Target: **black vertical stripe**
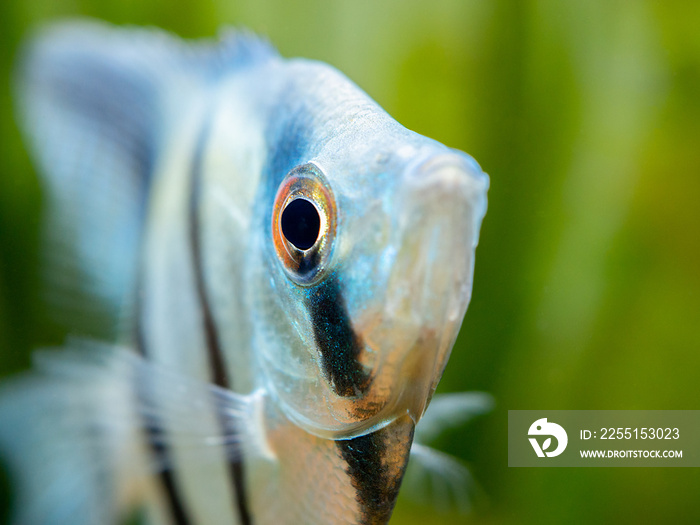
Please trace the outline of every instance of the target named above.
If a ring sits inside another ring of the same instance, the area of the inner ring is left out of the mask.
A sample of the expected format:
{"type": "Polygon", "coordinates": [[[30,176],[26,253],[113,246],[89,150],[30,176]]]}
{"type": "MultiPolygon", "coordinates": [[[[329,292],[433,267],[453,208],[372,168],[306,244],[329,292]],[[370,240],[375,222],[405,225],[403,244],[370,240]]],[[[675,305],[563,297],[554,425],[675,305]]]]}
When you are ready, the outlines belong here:
{"type": "Polygon", "coordinates": [[[362,349],[362,342],[354,331],[349,318],[336,275],[331,275],[325,280],[314,286],[310,292],[307,306],[310,314],[316,342],[320,351],[322,364],[334,390],[340,396],[349,397],[361,394],[370,385],[371,377],[364,369],[359,361],[360,354],[362,349]]]}
{"type": "MultiPolygon", "coordinates": [[[[415,425],[408,416],[403,416],[386,427],[366,435],[350,439],[337,441],[336,445],[341,456],[347,465],[346,470],[355,491],[360,511],[360,524],[365,525],[382,525],[387,523],[391,516],[408,460],[415,425]]],[[[371,375],[365,371],[359,360],[362,349],[362,342],[352,326],[337,275],[333,274],[310,290],[307,303],[324,370],[337,394],[346,397],[359,395],[371,385],[371,375]]]]}
{"type": "MultiPolygon", "coordinates": [[[[201,191],[202,161],[205,143],[209,133],[209,126],[206,126],[198,140],[192,166],[189,214],[189,230],[197,296],[202,310],[204,332],[213,382],[222,388],[231,389],[232,385],[227,375],[220,340],[209,301],[204,280],[201,247],[199,204],[201,191]]],[[[229,460],[229,473],[233,483],[239,517],[242,525],[250,525],[252,520],[248,507],[247,496],[245,488],[244,468],[240,454],[233,454],[234,459],[229,460]]],[[[231,421],[225,421],[221,415],[221,428],[230,431],[232,426],[231,421]]]]}
{"type": "Polygon", "coordinates": [[[356,491],[356,497],[361,513],[360,525],[382,525],[388,522],[392,513],[407,464],[415,426],[408,416],[404,416],[386,427],[366,435],[346,440],[337,441],[336,445],[347,466],[346,470],[356,491]]]}
{"type": "MultiPolygon", "coordinates": [[[[177,525],[190,525],[192,522],[188,515],[178,491],[175,481],[173,472],[169,466],[171,455],[166,443],[162,438],[163,430],[154,414],[148,417],[144,416],[143,421],[147,435],[148,445],[152,451],[156,462],[160,462],[163,466],[160,472],[160,476],[172,521],[177,525]]],[[[137,351],[146,358],[147,348],[143,330],[142,309],[141,298],[138,297],[136,303],[136,316],[135,339],[137,351]]],[[[141,384],[138,375],[135,387],[138,395],[140,390],[150,388],[149,384],[141,384]]]]}

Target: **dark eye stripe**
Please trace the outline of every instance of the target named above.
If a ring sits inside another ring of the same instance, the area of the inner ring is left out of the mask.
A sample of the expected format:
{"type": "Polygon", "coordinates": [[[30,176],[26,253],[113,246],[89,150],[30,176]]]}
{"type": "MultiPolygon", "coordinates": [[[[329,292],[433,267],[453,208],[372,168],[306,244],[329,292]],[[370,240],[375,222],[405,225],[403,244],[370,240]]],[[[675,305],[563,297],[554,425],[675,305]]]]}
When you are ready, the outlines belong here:
{"type": "Polygon", "coordinates": [[[332,275],[311,289],[309,294],[308,305],[316,342],[320,351],[323,368],[335,391],[339,396],[350,397],[362,393],[369,385],[371,379],[358,360],[361,352],[362,346],[361,340],[353,330],[336,275],[332,275]]]}

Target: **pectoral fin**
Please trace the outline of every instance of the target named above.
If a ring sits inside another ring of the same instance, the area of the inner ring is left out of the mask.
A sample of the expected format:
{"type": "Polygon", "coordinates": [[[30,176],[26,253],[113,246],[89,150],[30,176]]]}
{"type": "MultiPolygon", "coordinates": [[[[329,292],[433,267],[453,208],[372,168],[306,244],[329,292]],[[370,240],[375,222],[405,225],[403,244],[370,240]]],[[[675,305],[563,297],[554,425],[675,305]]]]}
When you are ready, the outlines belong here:
{"type": "Polygon", "coordinates": [[[68,523],[81,525],[113,523],[128,510],[125,504],[140,505],[156,493],[149,490],[153,474],[174,467],[171,456],[158,456],[159,445],[178,449],[185,458],[204,463],[235,457],[243,452],[255,455],[256,448],[252,433],[256,431],[253,414],[259,401],[255,396],[242,396],[156,366],[127,349],[85,341],[74,341],[63,350],[39,352],[36,357],[36,371],[4,383],[0,392],[0,452],[16,477],[16,523],[68,523]],[[230,428],[212,434],[210,425],[201,424],[213,412],[220,414],[222,421],[231,421],[230,428]]]}

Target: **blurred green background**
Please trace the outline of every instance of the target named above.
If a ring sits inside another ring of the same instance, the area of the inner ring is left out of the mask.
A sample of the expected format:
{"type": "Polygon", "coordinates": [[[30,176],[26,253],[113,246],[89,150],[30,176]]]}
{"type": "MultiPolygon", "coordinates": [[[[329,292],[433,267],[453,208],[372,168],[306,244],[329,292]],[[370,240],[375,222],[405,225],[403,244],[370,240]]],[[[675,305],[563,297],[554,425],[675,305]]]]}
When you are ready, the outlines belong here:
{"type": "Polygon", "coordinates": [[[0,6],[0,376],[28,366],[31,348],[62,340],[62,329],[49,321],[39,290],[38,243],[42,201],[40,187],[14,122],[10,87],[11,67],[21,37],[35,24],[61,16],[90,15],[121,23],[161,26],[188,38],[212,35],[222,23],[248,27],[269,37],[284,55],[322,59],[343,70],[406,127],[472,154],[491,176],[489,207],[478,250],[473,300],[440,391],[484,390],[494,395],[497,405],[491,414],[445,436],[439,445],[468,463],[478,483],[472,515],[439,514],[401,498],[393,523],[700,523],[700,472],[696,469],[668,468],[508,469],[506,443],[507,409],[700,409],[700,41],[700,2],[589,1],[395,0],[376,2],[188,0],[177,2],[162,0],[5,0],[0,6]]]}

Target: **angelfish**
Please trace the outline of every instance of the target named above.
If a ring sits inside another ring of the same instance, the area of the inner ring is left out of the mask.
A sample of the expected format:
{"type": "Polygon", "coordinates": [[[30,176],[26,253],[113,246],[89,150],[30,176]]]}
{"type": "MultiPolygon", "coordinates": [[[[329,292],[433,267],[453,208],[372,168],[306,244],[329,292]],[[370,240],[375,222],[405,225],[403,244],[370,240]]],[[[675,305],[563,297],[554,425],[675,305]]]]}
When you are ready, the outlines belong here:
{"type": "Polygon", "coordinates": [[[304,59],[283,60],[268,43],[246,32],[228,31],[218,41],[185,42],[157,30],[116,27],[79,20],[41,29],[25,48],[18,70],[19,117],[43,180],[48,206],[46,264],[50,298],[83,335],[86,321],[99,321],[99,339],[73,338],[60,350],[38,352],[34,372],[5,383],[0,398],[0,442],[11,467],[18,472],[16,523],[115,524],[139,511],[146,523],[205,524],[381,524],[389,521],[410,453],[415,426],[424,413],[444,369],[470,299],[475,249],[485,208],[488,178],[471,157],[403,128],[347,78],[328,65],[304,59]]]}

